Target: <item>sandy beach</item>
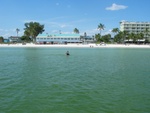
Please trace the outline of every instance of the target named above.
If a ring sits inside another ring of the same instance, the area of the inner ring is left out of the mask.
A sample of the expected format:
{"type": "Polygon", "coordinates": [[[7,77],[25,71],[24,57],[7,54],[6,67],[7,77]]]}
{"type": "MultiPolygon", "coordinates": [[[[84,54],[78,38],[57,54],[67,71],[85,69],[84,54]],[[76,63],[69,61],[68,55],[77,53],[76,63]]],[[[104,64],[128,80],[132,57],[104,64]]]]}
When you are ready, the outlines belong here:
{"type": "Polygon", "coordinates": [[[5,47],[69,47],[84,48],[150,48],[150,45],[145,45],[141,44],[141,45],[128,44],[124,45],[126,44],[102,44],[104,45],[96,44],[69,44],[65,45],[61,44],[47,45],[46,44],[44,45],[29,43],[25,44],[27,45],[17,44],[0,44],[0,48],[5,47]]]}

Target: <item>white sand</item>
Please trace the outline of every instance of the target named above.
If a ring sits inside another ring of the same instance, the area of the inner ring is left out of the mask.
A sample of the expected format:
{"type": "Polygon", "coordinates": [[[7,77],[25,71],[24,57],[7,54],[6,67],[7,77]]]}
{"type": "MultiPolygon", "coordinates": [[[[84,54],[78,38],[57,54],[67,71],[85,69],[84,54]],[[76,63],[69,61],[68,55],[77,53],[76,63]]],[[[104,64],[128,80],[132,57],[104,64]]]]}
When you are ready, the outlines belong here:
{"type": "Polygon", "coordinates": [[[141,45],[128,44],[124,45],[126,44],[108,44],[104,45],[96,44],[66,44],[68,45],[60,44],[46,45],[41,45],[29,43],[25,44],[27,45],[17,44],[0,44],[0,48],[3,47],[69,47],[67,48],[71,47],[75,47],[80,48],[84,47],[89,48],[150,48],[150,45],[145,45],[141,44],[141,45]]]}

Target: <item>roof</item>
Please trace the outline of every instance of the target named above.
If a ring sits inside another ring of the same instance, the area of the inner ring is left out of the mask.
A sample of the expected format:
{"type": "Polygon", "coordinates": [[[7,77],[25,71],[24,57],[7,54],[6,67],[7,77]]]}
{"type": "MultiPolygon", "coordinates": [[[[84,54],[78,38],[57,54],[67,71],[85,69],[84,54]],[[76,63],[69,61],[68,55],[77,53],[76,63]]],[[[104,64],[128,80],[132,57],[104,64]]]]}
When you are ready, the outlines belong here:
{"type": "Polygon", "coordinates": [[[10,36],[9,39],[11,38],[12,39],[17,39],[22,37],[16,36],[10,36]]]}
{"type": "Polygon", "coordinates": [[[72,37],[76,36],[79,37],[81,35],[79,34],[40,34],[36,37],[72,37]]]}

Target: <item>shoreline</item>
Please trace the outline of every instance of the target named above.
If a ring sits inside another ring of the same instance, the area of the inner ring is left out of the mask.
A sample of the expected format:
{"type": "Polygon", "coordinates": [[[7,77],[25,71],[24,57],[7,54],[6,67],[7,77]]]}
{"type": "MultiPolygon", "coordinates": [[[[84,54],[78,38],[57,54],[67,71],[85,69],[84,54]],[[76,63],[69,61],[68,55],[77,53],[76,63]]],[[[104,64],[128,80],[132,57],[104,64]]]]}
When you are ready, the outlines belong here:
{"type": "Polygon", "coordinates": [[[42,47],[50,47],[48,48],[53,47],[55,47],[62,48],[60,47],[65,48],[72,48],[70,47],[77,48],[150,48],[150,45],[142,45],[128,44],[124,45],[126,44],[105,44],[107,45],[103,44],[104,45],[96,44],[69,44],[65,45],[61,44],[47,45],[43,45],[37,44],[27,43],[26,45],[18,44],[0,44],[0,48],[9,47],[36,47],[34,48],[39,47],[37,48],[42,47]]]}

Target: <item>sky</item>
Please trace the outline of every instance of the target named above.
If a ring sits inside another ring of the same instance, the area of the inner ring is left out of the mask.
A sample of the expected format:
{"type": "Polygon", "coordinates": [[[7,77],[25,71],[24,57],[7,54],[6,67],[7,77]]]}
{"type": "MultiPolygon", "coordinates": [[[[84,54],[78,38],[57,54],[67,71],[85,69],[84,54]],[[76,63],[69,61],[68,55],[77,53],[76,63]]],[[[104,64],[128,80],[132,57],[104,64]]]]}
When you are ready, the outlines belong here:
{"type": "Polygon", "coordinates": [[[30,22],[38,22],[43,25],[44,25],[45,32],[43,33],[56,34],[60,32],[63,34],[68,34],[73,33],[74,28],[76,28],[80,31],[80,35],[83,35],[85,31],[89,36],[99,33],[99,32],[97,28],[100,23],[104,24],[105,28],[102,32],[102,36],[103,35],[110,33],[113,28],[120,28],[119,22],[124,20],[127,21],[131,21],[150,22],[150,17],[149,13],[150,9],[149,4],[150,4],[150,0],[0,0],[0,36],[4,36],[2,37],[7,38],[10,36],[17,36],[16,28],[20,29],[19,34],[17,35],[22,36],[24,33],[24,28],[25,28],[24,24],[30,22]]]}

